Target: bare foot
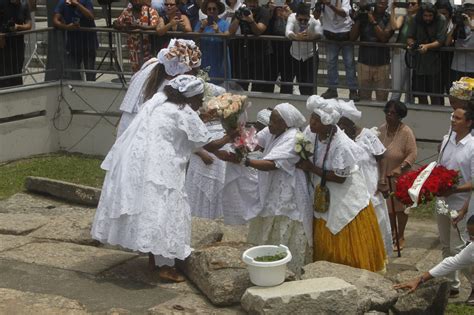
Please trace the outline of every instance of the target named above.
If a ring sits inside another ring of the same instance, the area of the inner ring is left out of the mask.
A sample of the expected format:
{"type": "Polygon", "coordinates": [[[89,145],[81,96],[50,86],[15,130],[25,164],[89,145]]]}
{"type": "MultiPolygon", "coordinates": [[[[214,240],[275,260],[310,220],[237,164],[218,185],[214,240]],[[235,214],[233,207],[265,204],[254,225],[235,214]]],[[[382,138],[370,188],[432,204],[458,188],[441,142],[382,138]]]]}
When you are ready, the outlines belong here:
{"type": "Polygon", "coordinates": [[[164,266],[159,268],[159,277],[163,280],[174,282],[183,282],[186,280],[185,277],[180,274],[174,267],[164,266]]]}

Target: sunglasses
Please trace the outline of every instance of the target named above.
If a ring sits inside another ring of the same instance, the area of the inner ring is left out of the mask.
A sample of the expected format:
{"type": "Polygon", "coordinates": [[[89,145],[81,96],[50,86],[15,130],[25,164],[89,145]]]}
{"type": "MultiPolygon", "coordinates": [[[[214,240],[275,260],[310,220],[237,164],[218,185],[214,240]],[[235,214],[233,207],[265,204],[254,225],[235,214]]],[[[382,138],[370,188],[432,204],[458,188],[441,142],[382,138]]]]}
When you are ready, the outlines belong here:
{"type": "Polygon", "coordinates": [[[410,6],[414,6],[418,4],[417,2],[408,2],[409,7],[410,6]]]}

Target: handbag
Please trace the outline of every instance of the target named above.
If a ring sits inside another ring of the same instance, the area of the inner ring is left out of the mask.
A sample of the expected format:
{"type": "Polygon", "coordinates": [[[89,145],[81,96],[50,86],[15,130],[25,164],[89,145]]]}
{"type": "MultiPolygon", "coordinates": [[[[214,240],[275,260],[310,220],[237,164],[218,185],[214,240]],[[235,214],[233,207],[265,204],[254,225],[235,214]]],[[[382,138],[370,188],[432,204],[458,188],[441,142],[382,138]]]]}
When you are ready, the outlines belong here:
{"type": "MultiPolygon", "coordinates": [[[[315,187],[313,205],[313,211],[320,213],[324,213],[328,211],[330,206],[330,193],[329,189],[326,185],[327,170],[325,169],[325,165],[333,134],[333,128],[330,133],[329,137],[329,141],[326,150],[322,166],[322,171],[321,182],[315,187]]],[[[313,158],[314,160],[314,155],[313,158]]]]}

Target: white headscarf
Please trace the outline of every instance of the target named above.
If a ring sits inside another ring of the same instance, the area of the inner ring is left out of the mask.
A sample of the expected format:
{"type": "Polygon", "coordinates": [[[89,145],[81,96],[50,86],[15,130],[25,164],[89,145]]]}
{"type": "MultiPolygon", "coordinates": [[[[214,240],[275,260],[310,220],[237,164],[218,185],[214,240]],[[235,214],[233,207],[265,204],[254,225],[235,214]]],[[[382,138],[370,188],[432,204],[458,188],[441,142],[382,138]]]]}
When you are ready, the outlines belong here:
{"type": "Polygon", "coordinates": [[[317,95],[313,95],[308,98],[307,103],[307,109],[315,113],[320,117],[321,121],[324,125],[335,125],[339,120],[341,116],[340,112],[338,110],[338,101],[335,99],[325,99],[317,95]]]}
{"type": "Polygon", "coordinates": [[[306,123],[306,119],[305,118],[297,108],[292,105],[288,103],[283,103],[278,105],[277,105],[274,110],[278,112],[289,128],[293,127],[297,127],[297,128],[301,127],[306,123]]]}
{"type": "Polygon", "coordinates": [[[342,116],[347,118],[353,122],[356,123],[361,119],[361,113],[356,107],[353,100],[347,101],[339,100],[338,103],[340,110],[339,110],[342,116]]]}
{"type": "Polygon", "coordinates": [[[191,75],[180,75],[172,80],[166,85],[169,85],[183,94],[187,98],[195,96],[204,92],[204,82],[203,80],[191,75]]]}
{"type": "Polygon", "coordinates": [[[264,125],[264,126],[268,126],[270,118],[272,111],[268,109],[263,109],[257,113],[257,122],[258,122],[264,125]]]}

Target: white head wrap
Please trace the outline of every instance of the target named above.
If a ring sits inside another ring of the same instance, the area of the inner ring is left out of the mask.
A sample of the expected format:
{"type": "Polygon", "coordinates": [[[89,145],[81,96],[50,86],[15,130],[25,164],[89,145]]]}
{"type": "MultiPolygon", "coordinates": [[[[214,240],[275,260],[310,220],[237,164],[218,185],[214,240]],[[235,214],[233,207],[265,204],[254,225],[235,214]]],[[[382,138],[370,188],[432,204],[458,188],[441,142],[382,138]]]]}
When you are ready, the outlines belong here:
{"type": "Polygon", "coordinates": [[[317,95],[313,95],[308,98],[307,103],[307,109],[315,113],[320,117],[321,121],[324,125],[335,125],[339,120],[341,116],[340,112],[338,110],[338,101],[335,99],[325,99],[317,95]]]}
{"type": "Polygon", "coordinates": [[[354,103],[355,102],[351,100],[349,101],[338,100],[338,105],[343,118],[344,117],[345,117],[352,121],[352,122],[357,123],[361,118],[362,113],[357,109],[354,103]]]}
{"type": "Polygon", "coordinates": [[[292,105],[288,103],[283,103],[278,105],[276,105],[274,110],[278,112],[289,128],[294,127],[301,127],[305,124],[306,120],[305,118],[297,108],[292,105]]]}
{"type": "Polygon", "coordinates": [[[264,126],[268,126],[271,114],[272,111],[268,109],[263,109],[257,113],[257,122],[258,122],[264,125],[264,126]]]}
{"type": "Polygon", "coordinates": [[[201,63],[201,53],[198,46],[192,40],[172,39],[168,47],[160,50],[157,56],[158,62],[164,65],[166,73],[171,76],[174,76],[187,73],[194,68],[200,67],[201,63]]]}
{"type": "Polygon", "coordinates": [[[168,85],[182,93],[187,98],[195,96],[204,92],[204,81],[191,75],[180,75],[168,82],[167,86],[168,85]]]}

